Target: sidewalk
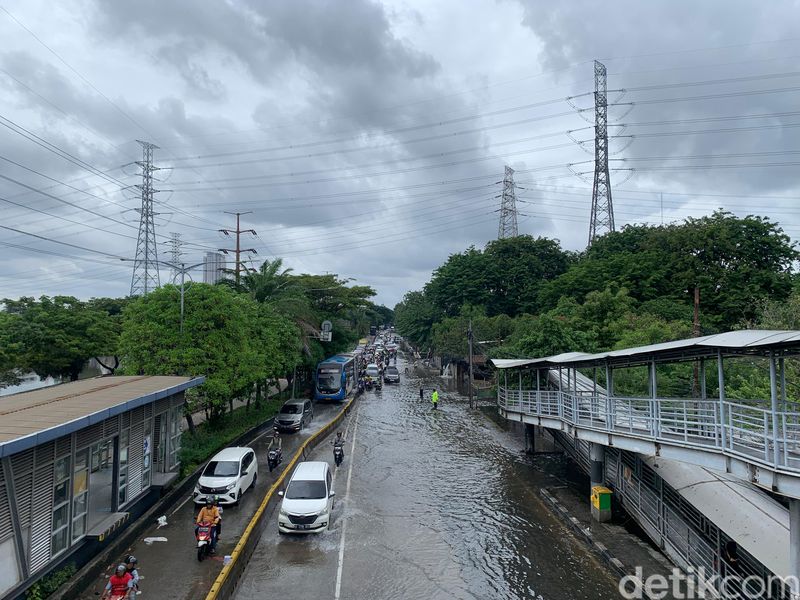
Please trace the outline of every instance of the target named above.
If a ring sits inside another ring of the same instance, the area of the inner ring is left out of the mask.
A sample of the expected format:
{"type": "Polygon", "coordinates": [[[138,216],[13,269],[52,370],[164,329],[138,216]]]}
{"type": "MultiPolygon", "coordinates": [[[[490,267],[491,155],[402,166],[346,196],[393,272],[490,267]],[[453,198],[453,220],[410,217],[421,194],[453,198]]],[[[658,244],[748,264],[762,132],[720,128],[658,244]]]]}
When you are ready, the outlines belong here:
{"type": "MultiPolygon", "coordinates": [[[[288,381],[285,379],[279,379],[279,389],[274,386],[265,391],[265,398],[270,398],[287,389],[288,387],[288,381]]],[[[192,414],[192,419],[195,425],[198,425],[206,421],[205,409],[200,409],[192,414]]],[[[233,407],[234,410],[247,404],[247,399],[234,400],[233,407]]],[[[254,397],[250,398],[252,404],[254,397]]]]}

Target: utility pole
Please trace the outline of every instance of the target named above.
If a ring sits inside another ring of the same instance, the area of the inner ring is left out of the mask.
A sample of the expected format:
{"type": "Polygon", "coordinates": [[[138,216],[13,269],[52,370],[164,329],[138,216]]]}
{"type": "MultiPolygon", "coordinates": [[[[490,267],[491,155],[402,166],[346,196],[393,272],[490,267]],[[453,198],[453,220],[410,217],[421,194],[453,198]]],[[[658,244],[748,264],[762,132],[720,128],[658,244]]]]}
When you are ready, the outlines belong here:
{"type": "Polygon", "coordinates": [[[473,337],[472,318],[469,321],[468,337],[469,355],[469,404],[470,408],[475,408],[473,386],[474,377],[473,376],[473,337]]]}
{"type": "MultiPolygon", "coordinates": [[[[163,242],[170,245],[170,255],[171,263],[175,265],[180,264],[183,254],[182,247],[184,243],[181,239],[181,234],[177,232],[170,232],[170,239],[163,242]]],[[[176,279],[179,272],[176,268],[172,268],[172,280],[176,279]]]]}
{"type": "MultiPolygon", "coordinates": [[[[247,214],[251,214],[251,211],[245,212],[232,212],[224,211],[228,214],[236,215],[236,227],[234,230],[226,229],[220,229],[219,231],[226,235],[235,234],[236,237],[235,248],[231,249],[222,248],[218,250],[226,254],[232,251],[235,255],[235,267],[232,271],[235,273],[235,283],[238,288],[240,281],[240,275],[243,268],[242,265],[241,254],[248,253],[257,254],[257,251],[253,248],[242,249],[240,243],[240,237],[242,233],[251,233],[254,237],[257,232],[253,229],[242,230],[240,227],[240,216],[247,214]]],[[[230,272],[231,270],[225,270],[230,272]]]]}
{"type": "Polygon", "coordinates": [[[505,165],[505,174],[503,182],[503,191],[501,197],[500,215],[498,231],[498,239],[504,239],[518,236],[518,223],[516,203],[515,185],[513,177],[514,171],[511,167],[505,165]]]}
{"type": "Polygon", "coordinates": [[[611,186],[608,163],[607,104],[607,74],[606,67],[598,61],[594,61],[595,90],[594,94],[595,102],[595,159],[591,214],[588,245],[591,246],[595,239],[607,232],[615,231],[611,186]]]}
{"type": "Polygon", "coordinates": [[[155,145],[141,140],[137,140],[143,150],[143,159],[135,163],[142,168],[142,183],[136,186],[141,191],[141,208],[136,210],[140,213],[140,222],[130,292],[131,296],[147,294],[160,286],[160,280],[154,219],[153,202],[154,194],[159,191],[154,189],[152,183],[153,179],[152,172],[159,169],[153,165],[153,150],[159,148],[155,145]]]}

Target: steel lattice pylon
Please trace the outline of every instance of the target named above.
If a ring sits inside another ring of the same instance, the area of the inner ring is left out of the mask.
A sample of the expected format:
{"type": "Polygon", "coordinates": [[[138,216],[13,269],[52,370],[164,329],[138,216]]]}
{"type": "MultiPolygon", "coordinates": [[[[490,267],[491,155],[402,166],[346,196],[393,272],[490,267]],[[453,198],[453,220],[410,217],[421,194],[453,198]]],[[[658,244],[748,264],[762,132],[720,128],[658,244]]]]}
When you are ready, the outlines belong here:
{"type": "Polygon", "coordinates": [[[170,247],[170,256],[172,265],[173,265],[171,273],[173,281],[179,274],[179,267],[182,261],[181,258],[184,254],[182,247],[184,243],[181,239],[181,234],[177,232],[170,232],[170,239],[165,243],[168,243],[170,247]]]}
{"type": "Polygon", "coordinates": [[[596,238],[607,232],[613,232],[615,228],[608,160],[607,109],[607,76],[606,67],[598,61],[594,61],[595,89],[595,159],[593,189],[589,236],[589,247],[596,238]]]}
{"type": "Polygon", "coordinates": [[[143,159],[135,163],[142,168],[142,184],[136,186],[141,192],[140,224],[130,292],[130,296],[145,295],[159,287],[160,283],[157,248],[155,231],[153,203],[154,194],[158,191],[153,188],[152,183],[153,179],[152,174],[157,168],[153,166],[153,151],[158,147],[151,143],[137,140],[143,147],[143,159]]]}
{"type": "Polygon", "coordinates": [[[513,177],[514,171],[511,167],[506,166],[503,186],[498,233],[498,239],[510,238],[518,236],[518,227],[516,201],[515,185],[513,177]]]}

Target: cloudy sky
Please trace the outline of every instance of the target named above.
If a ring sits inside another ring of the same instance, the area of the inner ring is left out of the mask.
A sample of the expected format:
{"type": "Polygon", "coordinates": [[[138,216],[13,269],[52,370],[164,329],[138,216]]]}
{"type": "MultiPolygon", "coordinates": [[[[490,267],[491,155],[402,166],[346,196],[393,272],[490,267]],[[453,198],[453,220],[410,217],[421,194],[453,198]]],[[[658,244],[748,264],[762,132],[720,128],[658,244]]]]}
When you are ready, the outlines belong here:
{"type": "Polygon", "coordinates": [[[799,4],[785,1],[559,2],[540,0],[294,0],[290,1],[106,0],[8,0],[0,12],[0,297],[47,294],[126,295],[131,287],[131,259],[136,249],[140,140],[155,143],[158,258],[168,259],[170,232],[180,233],[186,263],[200,262],[205,252],[233,245],[217,230],[235,225],[231,212],[246,212],[241,225],[258,233],[243,236],[243,246],[256,249],[252,264],[279,256],[297,272],[334,272],[377,289],[377,300],[392,307],[406,291],[420,288],[447,256],[472,244],[481,247],[497,236],[498,201],[505,164],[517,171],[520,233],[558,238],[566,248],[577,250],[587,246],[593,162],[593,59],[607,65],[613,198],[617,227],[633,222],[666,223],[724,208],[738,214],[767,214],[798,239],[800,134],[799,4]]]}

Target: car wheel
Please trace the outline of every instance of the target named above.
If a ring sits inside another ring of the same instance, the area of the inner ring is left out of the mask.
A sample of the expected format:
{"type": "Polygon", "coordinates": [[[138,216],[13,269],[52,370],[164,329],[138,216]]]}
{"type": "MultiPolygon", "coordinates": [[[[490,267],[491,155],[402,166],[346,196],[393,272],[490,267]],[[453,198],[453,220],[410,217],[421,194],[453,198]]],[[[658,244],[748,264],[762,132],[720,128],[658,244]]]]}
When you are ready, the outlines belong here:
{"type": "Polygon", "coordinates": [[[258,475],[257,471],[254,475],[252,482],[250,486],[251,489],[255,488],[258,479],[258,475]]]}
{"type": "Polygon", "coordinates": [[[238,492],[234,494],[233,501],[234,506],[239,506],[240,502],[241,493],[238,492]]]}

